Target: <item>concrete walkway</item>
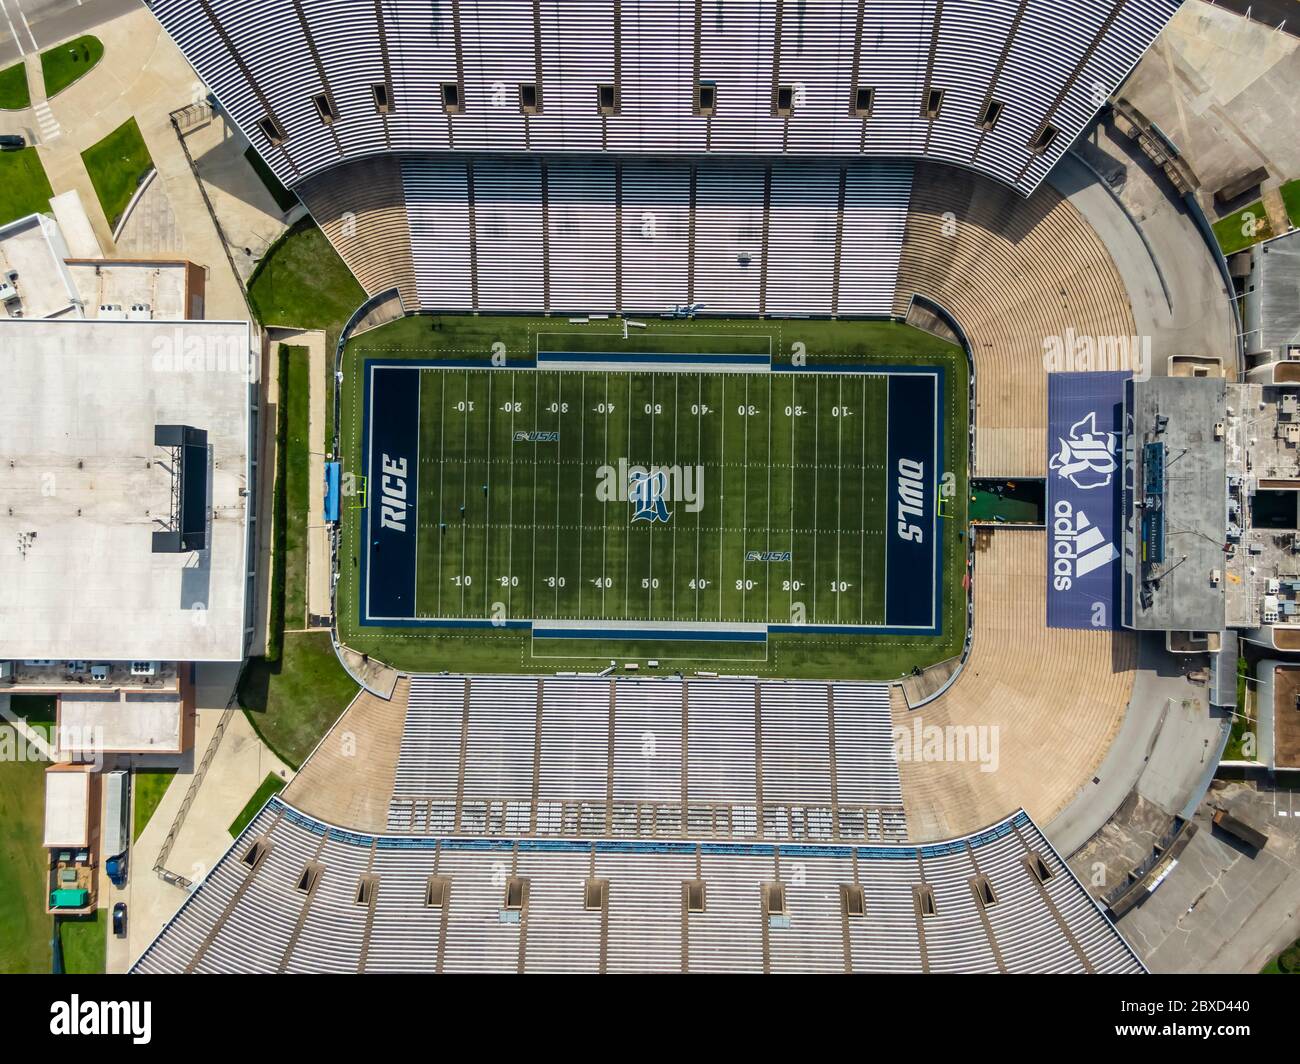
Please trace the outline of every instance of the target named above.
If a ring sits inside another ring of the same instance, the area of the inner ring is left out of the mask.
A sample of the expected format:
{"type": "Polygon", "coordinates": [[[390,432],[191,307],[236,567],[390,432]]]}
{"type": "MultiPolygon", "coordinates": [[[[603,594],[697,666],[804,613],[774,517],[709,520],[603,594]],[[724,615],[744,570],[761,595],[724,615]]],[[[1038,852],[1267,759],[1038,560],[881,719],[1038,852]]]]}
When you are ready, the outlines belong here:
{"type": "Polygon", "coordinates": [[[82,152],[134,116],[158,172],[158,194],[164,196],[177,222],[176,245],[165,253],[188,258],[207,269],[206,316],[213,320],[247,320],[247,310],[240,286],[169,119],[170,112],[191,102],[197,89],[194,72],[148,10],[142,4],[94,29],[106,48],[102,60],[78,81],[46,103],[36,56],[26,58],[33,106],[25,111],[0,112],[0,133],[21,133],[34,141],[55,194],[76,189],[100,244],[109,255],[116,249],[110,228],[81,157],[82,152]]]}
{"type": "MultiPolygon", "coordinates": [[[[327,351],[327,337],[323,330],[268,329],[271,345],[285,344],[307,348],[309,358],[309,421],[308,436],[309,458],[309,510],[306,516],[307,532],[307,596],[306,611],[308,616],[329,616],[331,612],[330,595],[331,571],[328,529],[324,522],[324,470],[326,449],[328,360],[333,354],[327,351]]],[[[307,618],[286,618],[286,627],[293,629],[311,627],[307,618]]]]}
{"type": "MultiPolygon", "coordinates": [[[[227,829],[269,773],[290,781],[295,773],[271,753],[257,737],[243,712],[235,711],[168,857],[166,868],[198,883],[234,841],[227,829]]],[[[201,709],[197,716],[194,755],[176,775],[140,837],[134,843],[127,886],[123,891],[110,891],[109,905],[120,899],[128,903],[128,935],[126,943],[115,948],[110,931],[110,972],[123,971],[139,956],[184,901],[186,891],[163,880],[151,870],[194,777],[194,773],[220,721],[225,706],[201,709]]]]}

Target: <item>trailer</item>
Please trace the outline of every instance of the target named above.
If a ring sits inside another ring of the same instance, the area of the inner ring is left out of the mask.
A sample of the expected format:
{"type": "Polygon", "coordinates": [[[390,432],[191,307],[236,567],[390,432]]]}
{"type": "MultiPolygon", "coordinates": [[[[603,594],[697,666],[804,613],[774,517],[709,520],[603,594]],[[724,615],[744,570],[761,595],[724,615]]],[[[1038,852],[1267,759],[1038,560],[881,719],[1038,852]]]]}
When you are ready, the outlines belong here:
{"type": "Polygon", "coordinates": [[[106,859],[106,871],[113,884],[120,888],[126,883],[126,852],[130,843],[131,819],[129,776],[126,770],[116,770],[106,774],[104,784],[105,832],[103,850],[106,859]]]}
{"type": "Polygon", "coordinates": [[[1241,820],[1233,816],[1226,810],[1221,809],[1213,815],[1213,825],[1257,850],[1263,849],[1268,841],[1268,836],[1241,820]]]}

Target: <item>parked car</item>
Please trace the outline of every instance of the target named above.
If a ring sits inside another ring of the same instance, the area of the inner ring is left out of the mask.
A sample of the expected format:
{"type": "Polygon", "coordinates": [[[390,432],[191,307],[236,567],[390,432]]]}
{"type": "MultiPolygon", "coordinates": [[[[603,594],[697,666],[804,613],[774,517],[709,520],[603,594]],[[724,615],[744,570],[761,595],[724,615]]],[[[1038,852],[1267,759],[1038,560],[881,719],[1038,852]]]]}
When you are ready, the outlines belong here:
{"type": "Polygon", "coordinates": [[[26,147],[26,141],[24,137],[20,135],[0,135],[0,150],[18,150],[26,147]]]}
{"type": "Polygon", "coordinates": [[[119,902],[114,905],[112,912],[112,924],[113,934],[120,939],[126,937],[127,915],[127,907],[125,902],[119,902]]]}

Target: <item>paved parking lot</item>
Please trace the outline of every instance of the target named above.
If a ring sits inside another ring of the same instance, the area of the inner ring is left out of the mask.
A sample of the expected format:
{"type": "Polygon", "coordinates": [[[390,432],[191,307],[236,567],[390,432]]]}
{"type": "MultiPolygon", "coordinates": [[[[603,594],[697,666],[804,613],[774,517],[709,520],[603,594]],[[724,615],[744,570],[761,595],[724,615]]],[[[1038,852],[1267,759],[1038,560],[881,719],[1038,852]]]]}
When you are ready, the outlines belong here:
{"type": "Polygon", "coordinates": [[[1255,973],[1300,934],[1300,787],[1280,790],[1262,781],[1258,786],[1216,781],[1194,817],[1199,830],[1182,853],[1178,865],[1153,894],[1119,921],[1118,927],[1153,972],[1186,973],[1255,973]],[[1226,807],[1269,835],[1268,844],[1258,853],[1212,826],[1210,819],[1218,807],[1226,807]]]}

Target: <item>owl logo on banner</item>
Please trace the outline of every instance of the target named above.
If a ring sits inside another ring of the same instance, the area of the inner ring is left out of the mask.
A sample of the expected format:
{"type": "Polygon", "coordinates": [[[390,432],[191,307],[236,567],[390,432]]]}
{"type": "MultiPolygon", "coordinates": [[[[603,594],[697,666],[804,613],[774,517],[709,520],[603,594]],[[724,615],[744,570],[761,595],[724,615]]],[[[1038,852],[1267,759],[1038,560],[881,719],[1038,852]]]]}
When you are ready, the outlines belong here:
{"type": "Polygon", "coordinates": [[[641,521],[668,523],[672,513],[667,509],[668,479],[667,472],[662,469],[647,472],[633,471],[629,478],[629,498],[634,507],[632,521],[641,521]]]}
{"type": "Polygon", "coordinates": [[[1109,485],[1118,467],[1117,452],[1118,432],[1097,430],[1095,412],[1091,412],[1071,427],[1069,438],[1057,438],[1061,448],[1050,458],[1049,467],[1081,490],[1089,490],[1109,485]]]}

